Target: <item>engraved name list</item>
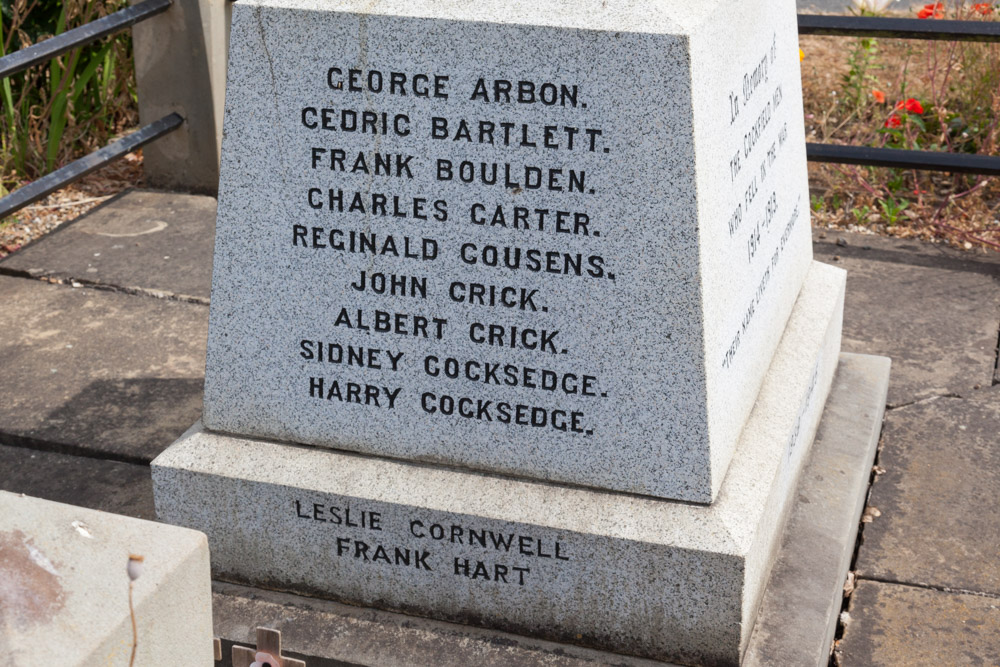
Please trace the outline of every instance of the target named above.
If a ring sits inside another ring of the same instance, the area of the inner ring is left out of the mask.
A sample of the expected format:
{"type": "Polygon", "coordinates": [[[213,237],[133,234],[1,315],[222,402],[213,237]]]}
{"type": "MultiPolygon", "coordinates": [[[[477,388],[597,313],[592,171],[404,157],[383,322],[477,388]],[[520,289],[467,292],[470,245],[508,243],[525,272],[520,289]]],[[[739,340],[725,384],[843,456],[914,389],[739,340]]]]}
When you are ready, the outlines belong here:
{"type": "Polygon", "coordinates": [[[307,165],[316,184],[301,191],[301,208],[323,214],[321,223],[292,222],[287,238],[292,248],[303,253],[336,253],[345,257],[334,279],[346,287],[343,305],[331,313],[327,331],[303,331],[290,348],[297,359],[314,364],[302,377],[301,394],[308,399],[361,405],[374,410],[399,410],[406,405],[433,419],[465,420],[591,436],[596,424],[588,415],[587,402],[609,398],[595,371],[562,361],[573,352],[557,319],[541,317],[558,308],[543,288],[547,280],[614,281],[617,276],[601,249],[602,224],[588,212],[587,199],[598,196],[592,160],[554,164],[546,157],[557,153],[607,156],[612,152],[603,128],[572,122],[560,124],[510,121],[510,107],[588,108],[580,84],[474,77],[461,86],[449,73],[422,73],[330,66],[316,86],[332,96],[333,105],[307,105],[299,110],[298,126],[311,138],[307,154],[296,157],[307,165]],[[480,117],[448,115],[448,102],[457,99],[482,105],[480,117]],[[411,391],[400,375],[415,374],[436,384],[437,390],[411,391]],[[484,159],[459,159],[448,155],[456,146],[466,153],[480,149],[484,159]],[[583,239],[586,249],[566,250],[560,237],[583,239]],[[494,388],[520,389],[517,400],[494,396],[494,388]],[[461,307],[462,318],[441,313],[441,303],[461,307]],[[371,220],[391,221],[395,226],[384,232],[372,229],[371,220]],[[410,103],[406,111],[391,110],[397,99],[410,103]],[[557,396],[559,402],[532,400],[537,395],[557,396]],[[416,113],[408,109],[421,100],[429,106],[416,113]],[[542,203],[558,192],[560,205],[542,203]]]}

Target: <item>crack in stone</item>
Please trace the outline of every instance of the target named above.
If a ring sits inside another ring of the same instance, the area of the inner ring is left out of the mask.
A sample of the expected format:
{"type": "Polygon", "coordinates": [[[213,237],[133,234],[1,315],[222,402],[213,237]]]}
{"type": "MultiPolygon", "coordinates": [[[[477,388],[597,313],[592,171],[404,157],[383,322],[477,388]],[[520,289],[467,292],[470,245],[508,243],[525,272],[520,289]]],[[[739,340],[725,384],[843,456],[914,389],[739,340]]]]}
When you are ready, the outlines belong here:
{"type": "Polygon", "coordinates": [[[887,404],[886,408],[888,411],[901,409],[915,405],[933,401],[944,398],[957,399],[961,399],[966,398],[961,395],[951,392],[949,392],[926,397],[903,403],[895,404],[887,404]]]}
{"type": "Polygon", "coordinates": [[[274,70],[273,59],[267,46],[266,41],[262,18],[262,14],[263,8],[259,5],[254,8],[254,14],[261,43],[265,55],[267,59],[271,78],[271,85],[275,109],[279,110],[278,97],[276,76],[274,70]]]}
{"type": "Polygon", "coordinates": [[[998,331],[997,344],[995,354],[994,369],[994,373],[992,381],[992,385],[995,386],[1000,385],[1000,323],[998,323],[998,331]]]}
{"type": "MultiPolygon", "coordinates": [[[[265,30],[263,24],[263,9],[262,5],[256,5],[253,10],[261,46],[268,63],[271,80],[272,97],[274,108],[275,125],[273,128],[275,136],[282,138],[278,145],[285,145],[282,135],[281,108],[279,100],[278,88],[273,59],[266,42],[265,30]]],[[[280,161],[281,168],[278,177],[287,192],[289,166],[286,159],[282,157],[280,161]]],[[[287,199],[284,205],[288,206],[287,199]]],[[[295,216],[289,215],[290,219],[295,216]]]]}
{"type": "Polygon", "coordinates": [[[84,288],[115,293],[146,297],[205,306],[210,305],[210,300],[207,298],[139,287],[126,286],[104,283],[99,283],[88,279],[73,277],[62,278],[45,275],[33,275],[27,272],[0,267],[0,275],[31,280],[74,288],[84,288]]]}
{"type": "Polygon", "coordinates": [[[1000,599],[1000,593],[996,593],[980,591],[929,584],[909,582],[870,576],[863,576],[859,574],[857,576],[858,580],[864,580],[887,584],[898,585],[945,593],[969,595],[994,599],[1000,599]]]}

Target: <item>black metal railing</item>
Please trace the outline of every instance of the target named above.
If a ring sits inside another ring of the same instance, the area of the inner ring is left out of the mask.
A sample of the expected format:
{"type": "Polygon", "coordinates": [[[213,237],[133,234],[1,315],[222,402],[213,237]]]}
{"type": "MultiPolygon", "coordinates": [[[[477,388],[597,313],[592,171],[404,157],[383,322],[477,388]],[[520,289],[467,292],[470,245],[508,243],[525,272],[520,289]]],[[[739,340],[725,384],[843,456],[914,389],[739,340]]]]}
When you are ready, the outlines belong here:
{"type": "MultiPolygon", "coordinates": [[[[183,123],[184,119],[176,113],[172,113],[117,141],[44,176],[0,199],[0,220],[94,171],[175,130],[183,123]]],[[[52,37],[34,45],[0,58],[0,79],[45,62],[72,49],[83,46],[130,27],[168,9],[173,0],[144,0],[139,3],[87,24],[52,37]]]]}
{"type": "MultiPolygon", "coordinates": [[[[849,36],[983,42],[1000,42],[1000,22],[984,21],[932,20],[852,16],[798,15],[799,34],[807,35],[849,36]]],[[[898,149],[807,143],[807,156],[810,161],[994,175],[1000,175],[1000,157],[898,149]]],[[[45,176],[0,199],[0,220],[136,149],[177,129],[184,121],[178,114],[172,113],[107,146],[45,176]]],[[[173,0],[144,0],[135,5],[12,54],[0,58],[0,79],[127,28],[168,9],[173,0]]]]}
{"type": "Polygon", "coordinates": [[[810,15],[799,14],[798,19],[799,34],[806,35],[849,36],[930,40],[986,42],[1000,41],[1000,22],[990,21],[935,20],[881,17],[810,15]]]}
{"type": "MultiPolygon", "coordinates": [[[[988,21],[933,20],[879,17],[808,15],[800,14],[798,18],[799,35],[816,35],[980,42],[1000,42],[1000,22],[988,21]]],[[[807,160],[820,162],[991,175],[1000,175],[1000,157],[958,153],[906,150],[873,147],[807,143],[807,160]]]]}
{"type": "Polygon", "coordinates": [[[0,78],[4,78],[37,64],[45,62],[72,49],[86,45],[92,42],[125,29],[166,10],[171,6],[173,0],[144,0],[144,1],[87,24],[52,37],[41,42],[11,54],[0,59],[0,78]]]}
{"type": "Polygon", "coordinates": [[[167,116],[147,125],[123,138],[93,152],[22,187],[0,200],[0,220],[32,203],[143,146],[177,129],[183,122],[183,118],[175,112],[167,116]]]}

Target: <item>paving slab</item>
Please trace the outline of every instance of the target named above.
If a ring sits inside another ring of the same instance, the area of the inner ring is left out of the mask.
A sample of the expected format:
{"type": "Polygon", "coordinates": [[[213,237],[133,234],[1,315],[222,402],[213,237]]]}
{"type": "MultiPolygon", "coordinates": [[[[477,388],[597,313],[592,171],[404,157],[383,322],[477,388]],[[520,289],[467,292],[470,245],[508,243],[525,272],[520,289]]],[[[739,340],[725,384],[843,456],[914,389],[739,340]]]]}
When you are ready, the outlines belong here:
{"type": "Polygon", "coordinates": [[[1000,594],[1000,506],[996,499],[1000,476],[1000,385],[975,392],[970,399],[940,398],[888,412],[879,464],[886,471],[873,486],[869,503],[882,514],[865,527],[856,568],[860,576],[937,587],[1000,594]]]}
{"type": "Polygon", "coordinates": [[[1000,598],[945,592],[908,586],[862,580],[853,594],[849,608],[850,619],[836,652],[840,667],[893,666],[952,666],[965,665],[988,666],[997,665],[1000,654],[1000,598]]]}
{"type": "Polygon", "coordinates": [[[150,470],[146,466],[16,447],[0,446],[0,489],[44,499],[142,519],[155,520],[150,470]]]}
{"type": "Polygon", "coordinates": [[[951,394],[966,396],[978,388],[991,386],[996,363],[1000,308],[1000,253],[961,252],[938,244],[824,230],[815,231],[814,251],[816,259],[848,269],[843,351],[889,356],[894,362],[888,400],[890,406],[902,405],[933,396],[951,394]],[[847,246],[837,245],[839,238],[847,242],[847,246]]]}
{"type": "Polygon", "coordinates": [[[213,197],[141,190],[131,190],[93,210],[13,254],[0,263],[0,272],[117,287],[132,291],[152,291],[207,302],[210,292],[216,201],[213,197]]]}
{"type": "Polygon", "coordinates": [[[0,388],[0,444],[93,455],[129,462],[147,463],[189,427],[200,416],[208,309],[201,305],[44,283],[29,279],[0,276],[0,332],[0,366],[5,372],[0,388]]]}

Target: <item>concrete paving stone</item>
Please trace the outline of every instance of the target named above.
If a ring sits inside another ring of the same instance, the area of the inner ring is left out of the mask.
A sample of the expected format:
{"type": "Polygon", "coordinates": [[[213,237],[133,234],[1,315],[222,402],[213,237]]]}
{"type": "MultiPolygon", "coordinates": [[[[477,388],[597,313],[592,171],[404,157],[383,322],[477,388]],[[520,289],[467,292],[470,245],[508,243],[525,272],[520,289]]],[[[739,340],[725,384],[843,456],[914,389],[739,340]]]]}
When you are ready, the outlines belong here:
{"type": "Polygon", "coordinates": [[[142,519],[155,520],[151,480],[149,468],[145,466],[17,447],[0,446],[0,490],[24,494],[39,498],[142,519]]]}
{"type": "Polygon", "coordinates": [[[0,388],[0,444],[23,446],[73,453],[87,452],[106,458],[146,464],[200,417],[208,309],[201,305],[50,284],[29,279],[0,276],[0,367],[5,372],[0,388]]]}
{"type": "Polygon", "coordinates": [[[995,500],[1000,481],[1000,386],[977,391],[970,399],[940,398],[888,412],[879,464],[886,471],[873,486],[869,503],[882,514],[865,526],[856,569],[861,576],[879,579],[1000,595],[1000,504],[995,500]]]}
{"type": "Polygon", "coordinates": [[[814,246],[815,259],[848,269],[848,281],[845,308],[843,351],[890,356],[894,362],[888,400],[890,406],[902,405],[933,396],[952,394],[967,396],[977,388],[991,386],[996,362],[1000,311],[1000,253],[983,254],[957,251],[942,245],[817,229],[814,246]],[[838,238],[846,240],[847,246],[837,245],[838,238]]]}
{"type": "Polygon", "coordinates": [[[934,667],[967,665],[994,666],[1000,663],[1000,598],[947,592],[915,587],[862,580],[853,594],[849,608],[850,620],[836,651],[840,667],[923,666],[934,667]]]}
{"type": "Polygon", "coordinates": [[[147,290],[207,301],[210,291],[216,203],[213,197],[139,190],[133,190],[108,202],[13,254],[0,263],[1,273],[78,281],[133,290],[147,290]]]}

